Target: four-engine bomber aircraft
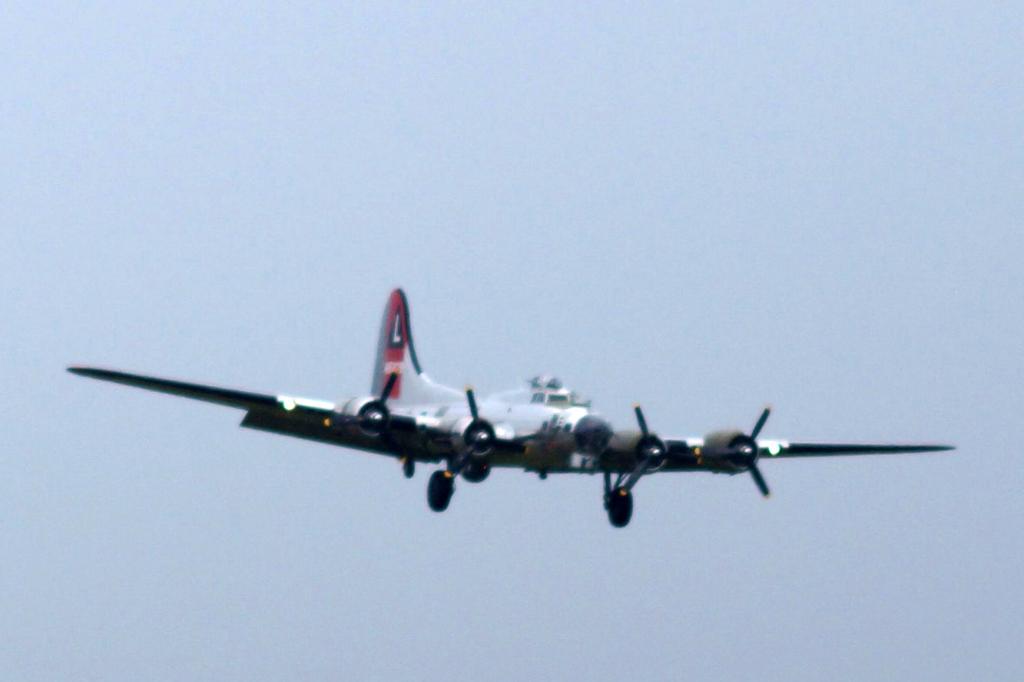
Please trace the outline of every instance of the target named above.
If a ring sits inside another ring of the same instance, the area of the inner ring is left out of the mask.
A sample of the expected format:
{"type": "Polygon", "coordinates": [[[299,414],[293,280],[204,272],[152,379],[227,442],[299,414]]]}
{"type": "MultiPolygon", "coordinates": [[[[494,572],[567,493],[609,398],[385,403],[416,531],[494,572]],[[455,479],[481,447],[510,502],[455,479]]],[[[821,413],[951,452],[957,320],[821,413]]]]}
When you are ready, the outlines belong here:
{"type": "Polygon", "coordinates": [[[627,526],[633,513],[632,490],[644,475],[665,471],[706,471],[733,474],[748,472],[765,498],[770,492],[758,464],[762,456],[771,459],[816,456],[932,452],[953,449],[942,445],[881,445],[817,444],[758,439],[771,411],[766,407],[748,433],[740,430],[717,431],[702,439],[662,439],[650,429],[639,404],[634,407],[638,429],[614,430],[608,422],[590,410],[590,404],[553,377],[540,376],[531,380],[528,390],[503,393],[479,401],[471,387],[461,391],[437,384],[422,372],[413,343],[408,302],[401,289],[392,292],[385,308],[370,394],[338,403],[281,395],[267,395],[86,367],[69,367],[76,374],[246,410],[241,426],[398,457],[406,477],[413,477],[416,462],[444,464],[430,475],[426,498],[431,509],[439,513],[449,507],[457,476],[475,484],[486,479],[493,467],[521,468],[545,478],[549,473],[602,473],[604,484],[604,506],[613,527],[627,526]]]}

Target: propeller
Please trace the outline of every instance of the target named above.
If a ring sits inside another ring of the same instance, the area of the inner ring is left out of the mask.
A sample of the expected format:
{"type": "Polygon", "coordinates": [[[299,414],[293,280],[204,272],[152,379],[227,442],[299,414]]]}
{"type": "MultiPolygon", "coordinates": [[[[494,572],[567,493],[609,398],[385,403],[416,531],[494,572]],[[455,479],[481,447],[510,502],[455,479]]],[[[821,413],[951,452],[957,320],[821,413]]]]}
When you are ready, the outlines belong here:
{"type": "Polygon", "coordinates": [[[382,390],[380,397],[365,404],[359,411],[357,417],[359,428],[365,433],[372,436],[381,436],[388,430],[390,423],[390,411],[386,404],[397,382],[399,376],[398,372],[392,372],[382,390]]]}
{"type": "Polygon", "coordinates": [[[490,423],[480,418],[473,388],[466,386],[466,397],[472,419],[463,433],[463,440],[470,455],[479,459],[485,458],[493,452],[496,438],[494,430],[490,423]]]}
{"type": "Polygon", "coordinates": [[[658,463],[664,458],[667,451],[665,446],[659,437],[650,433],[641,406],[637,404],[634,409],[640,429],[642,433],[642,437],[637,445],[637,453],[641,458],[658,463]]]}
{"type": "Polygon", "coordinates": [[[382,403],[387,401],[391,394],[399,376],[399,372],[392,372],[382,390],[380,400],[382,403]]]}
{"type": "Polygon", "coordinates": [[[771,407],[765,407],[757,421],[750,435],[742,434],[735,437],[729,445],[733,452],[732,459],[737,465],[746,467],[762,495],[766,498],[770,496],[769,488],[757,465],[758,449],[756,439],[765,425],[771,413],[771,407]]]}
{"type": "Polygon", "coordinates": [[[666,457],[667,450],[663,441],[656,435],[650,432],[640,404],[635,404],[634,409],[639,427],[642,435],[636,446],[636,454],[638,462],[636,467],[626,480],[622,487],[626,490],[630,490],[646,472],[661,465],[666,457]]]}

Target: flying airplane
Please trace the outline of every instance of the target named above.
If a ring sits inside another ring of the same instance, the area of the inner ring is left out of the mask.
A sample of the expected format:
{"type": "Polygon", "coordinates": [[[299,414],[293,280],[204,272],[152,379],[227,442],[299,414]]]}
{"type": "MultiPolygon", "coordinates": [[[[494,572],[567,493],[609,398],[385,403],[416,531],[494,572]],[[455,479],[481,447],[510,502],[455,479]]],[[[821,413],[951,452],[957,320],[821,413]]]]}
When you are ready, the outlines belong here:
{"type": "Polygon", "coordinates": [[[249,392],[97,368],[74,366],[67,369],[75,374],[245,410],[243,427],[307,439],[398,458],[406,478],[413,478],[417,462],[442,466],[430,474],[426,501],[435,513],[448,509],[458,477],[469,483],[483,482],[494,467],[519,469],[537,473],[542,480],[553,473],[602,474],[603,502],[611,525],[624,528],[633,516],[633,488],[645,476],[661,472],[749,473],[763,497],[771,493],[759,466],[760,460],[823,456],[936,452],[954,449],[945,445],[925,445],[803,443],[759,438],[771,412],[766,406],[750,430],[720,430],[701,438],[660,438],[648,424],[640,404],[634,406],[636,428],[618,430],[591,409],[590,403],[555,377],[540,375],[530,380],[527,388],[479,399],[471,386],[462,391],[436,383],[423,372],[414,347],[408,300],[400,288],[390,293],[382,320],[370,392],[340,402],[249,392]]]}

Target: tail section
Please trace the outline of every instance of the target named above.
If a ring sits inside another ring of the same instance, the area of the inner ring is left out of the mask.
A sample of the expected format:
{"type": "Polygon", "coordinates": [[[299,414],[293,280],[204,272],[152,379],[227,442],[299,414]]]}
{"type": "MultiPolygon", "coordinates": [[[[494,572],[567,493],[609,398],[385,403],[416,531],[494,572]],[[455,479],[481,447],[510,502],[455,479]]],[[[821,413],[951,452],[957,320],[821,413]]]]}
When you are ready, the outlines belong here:
{"type": "Polygon", "coordinates": [[[418,361],[412,336],[408,301],[402,289],[395,289],[389,296],[382,320],[371,390],[372,395],[380,395],[389,376],[394,373],[399,374],[390,396],[390,401],[400,404],[428,404],[446,402],[462,397],[460,392],[434,383],[423,373],[418,361]]]}

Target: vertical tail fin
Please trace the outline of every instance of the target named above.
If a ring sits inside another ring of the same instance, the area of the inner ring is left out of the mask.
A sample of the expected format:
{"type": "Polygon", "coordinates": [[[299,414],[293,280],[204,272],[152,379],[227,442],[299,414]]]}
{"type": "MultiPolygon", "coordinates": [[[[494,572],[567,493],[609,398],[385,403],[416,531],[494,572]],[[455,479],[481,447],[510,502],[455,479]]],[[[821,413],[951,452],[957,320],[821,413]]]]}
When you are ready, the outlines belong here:
{"type": "Polygon", "coordinates": [[[370,390],[373,395],[380,395],[391,373],[397,373],[398,377],[390,396],[390,401],[397,403],[420,403],[425,404],[450,401],[462,397],[460,392],[434,383],[423,373],[418,361],[413,341],[408,301],[402,289],[395,289],[390,295],[384,310],[378,342],[376,361],[370,390]]]}

